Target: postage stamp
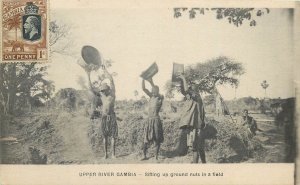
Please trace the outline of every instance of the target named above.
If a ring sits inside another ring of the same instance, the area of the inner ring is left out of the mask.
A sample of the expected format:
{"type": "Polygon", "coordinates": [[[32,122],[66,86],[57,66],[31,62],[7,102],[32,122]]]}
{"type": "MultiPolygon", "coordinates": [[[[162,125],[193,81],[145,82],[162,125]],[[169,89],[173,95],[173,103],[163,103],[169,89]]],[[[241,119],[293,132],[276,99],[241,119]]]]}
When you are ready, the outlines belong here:
{"type": "Polygon", "coordinates": [[[48,35],[48,4],[47,0],[3,0],[1,4],[1,12],[2,23],[1,30],[2,34],[1,41],[1,49],[2,51],[1,62],[27,62],[25,61],[34,62],[43,62],[47,61],[49,56],[48,35]]]}

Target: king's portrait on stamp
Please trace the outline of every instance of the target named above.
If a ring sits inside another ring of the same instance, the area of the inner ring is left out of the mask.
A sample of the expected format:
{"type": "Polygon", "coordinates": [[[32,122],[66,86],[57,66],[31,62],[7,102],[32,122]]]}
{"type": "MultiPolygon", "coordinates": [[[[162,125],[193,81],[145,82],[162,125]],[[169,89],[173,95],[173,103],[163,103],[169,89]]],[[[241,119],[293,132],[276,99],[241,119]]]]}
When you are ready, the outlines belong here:
{"type": "Polygon", "coordinates": [[[30,16],[28,17],[27,17],[25,22],[24,25],[23,38],[28,40],[33,41],[38,40],[40,37],[40,31],[39,33],[40,26],[40,22],[38,18],[34,16],[30,16]]]}
{"type": "Polygon", "coordinates": [[[25,8],[25,14],[22,18],[23,24],[23,38],[27,40],[34,41],[35,41],[41,38],[41,17],[42,16],[38,15],[38,6],[34,5],[32,2],[29,2],[25,8]]]}
{"type": "Polygon", "coordinates": [[[48,4],[47,0],[26,0],[18,1],[8,0],[4,0],[1,7],[2,9],[2,38],[1,42],[2,50],[1,62],[8,62],[27,61],[31,62],[36,61],[47,61],[49,53],[48,38],[48,4]]]}

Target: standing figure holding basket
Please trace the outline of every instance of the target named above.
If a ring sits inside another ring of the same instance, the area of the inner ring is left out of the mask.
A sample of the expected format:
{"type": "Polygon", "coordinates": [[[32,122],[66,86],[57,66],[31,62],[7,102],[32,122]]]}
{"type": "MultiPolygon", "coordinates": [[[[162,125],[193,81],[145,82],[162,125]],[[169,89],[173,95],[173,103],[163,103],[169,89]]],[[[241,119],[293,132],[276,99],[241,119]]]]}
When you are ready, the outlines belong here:
{"type": "Polygon", "coordinates": [[[145,124],[144,131],[144,141],[143,152],[144,156],[143,160],[149,159],[147,157],[147,150],[152,143],[154,143],[156,147],[156,151],[155,156],[158,161],[158,157],[161,143],[164,141],[163,130],[163,126],[159,114],[164,98],[164,96],[159,93],[159,87],[153,83],[152,77],[158,72],[158,68],[155,62],[154,64],[147,69],[141,76],[143,79],[142,84],[142,88],[143,90],[150,98],[148,105],[148,117],[145,124]],[[145,86],[145,80],[147,80],[151,85],[151,93],[145,86]]]}
{"type": "Polygon", "coordinates": [[[100,112],[99,118],[96,118],[99,120],[103,139],[105,156],[104,154],[104,158],[107,159],[108,157],[108,139],[111,138],[112,158],[116,158],[115,151],[115,141],[118,136],[118,128],[116,116],[114,111],[116,95],[114,81],[112,75],[109,73],[104,65],[102,65],[102,59],[100,54],[97,49],[91,46],[84,46],[82,49],[82,58],[85,60],[78,63],[84,68],[88,75],[89,85],[90,89],[93,93],[93,94],[101,99],[101,103],[100,112]],[[90,76],[91,71],[96,71],[101,73],[100,76],[102,75],[101,80],[101,84],[99,88],[93,87],[90,76]],[[110,85],[103,83],[104,79],[109,79],[110,85]]]}
{"type": "Polygon", "coordinates": [[[191,145],[193,150],[193,163],[198,163],[200,155],[201,163],[206,163],[205,151],[204,149],[205,141],[203,132],[206,125],[204,120],[205,114],[203,102],[201,97],[199,93],[199,88],[197,84],[192,83],[189,87],[183,74],[179,74],[178,77],[181,81],[181,93],[185,96],[186,102],[185,100],[185,105],[182,111],[180,122],[180,127],[185,133],[189,133],[188,136],[189,145],[191,145]]]}
{"type": "MultiPolygon", "coordinates": [[[[94,93],[99,94],[100,94],[101,102],[102,102],[100,123],[101,125],[101,129],[103,137],[105,155],[104,158],[108,158],[107,150],[108,148],[108,138],[111,137],[112,157],[113,158],[115,158],[115,139],[117,139],[118,135],[118,128],[117,121],[114,109],[115,105],[115,87],[113,79],[111,73],[110,75],[104,66],[102,66],[103,72],[104,72],[104,76],[110,81],[110,86],[106,83],[102,83],[100,86],[100,92],[96,92],[93,90],[94,93]]],[[[91,90],[92,89],[93,89],[91,82],[90,77],[90,73],[88,73],[88,77],[91,90]]]]}

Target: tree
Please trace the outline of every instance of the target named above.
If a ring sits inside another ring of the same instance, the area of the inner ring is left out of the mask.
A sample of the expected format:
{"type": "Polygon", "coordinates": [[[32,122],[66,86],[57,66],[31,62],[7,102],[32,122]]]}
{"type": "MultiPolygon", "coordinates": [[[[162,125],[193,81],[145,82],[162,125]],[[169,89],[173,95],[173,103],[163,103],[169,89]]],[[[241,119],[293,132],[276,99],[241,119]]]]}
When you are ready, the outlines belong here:
{"type": "Polygon", "coordinates": [[[237,90],[238,86],[236,84],[234,87],[235,92],[235,96],[234,98],[236,101],[237,96],[236,98],[237,92],[237,90]]]}
{"type": "MultiPolygon", "coordinates": [[[[188,85],[198,84],[200,92],[205,92],[211,94],[214,92],[216,85],[229,84],[233,86],[238,86],[239,82],[237,77],[243,74],[244,70],[242,64],[235,61],[227,57],[222,56],[220,57],[211,59],[203,63],[198,63],[186,67],[184,75],[187,81],[188,85]]],[[[178,142],[176,148],[176,152],[180,155],[186,155],[188,148],[186,143],[187,137],[187,133],[184,131],[182,131],[178,142]]],[[[179,91],[179,87],[176,86],[172,83],[168,82],[165,86],[170,88],[166,92],[175,90],[179,91]]],[[[214,98],[213,96],[209,96],[205,103],[211,103],[214,98]]]]}
{"type": "Polygon", "coordinates": [[[49,23],[49,44],[51,48],[51,53],[58,53],[64,55],[70,56],[74,56],[76,54],[71,49],[74,44],[74,43],[71,37],[71,26],[70,26],[63,22],[59,22],[55,20],[49,23]]]}
{"type": "MultiPolygon", "coordinates": [[[[45,101],[49,100],[55,88],[52,81],[46,80],[47,70],[47,66],[43,64],[38,64],[33,62],[29,64],[21,63],[0,64],[0,97],[1,103],[0,105],[2,113],[7,114],[13,114],[17,106],[21,107],[21,108],[27,105],[31,106],[33,105],[40,104],[45,101]]],[[[50,40],[51,52],[57,52],[63,54],[71,54],[66,52],[71,43],[67,37],[70,29],[67,25],[63,24],[59,25],[56,21],[50,22],[50,40]],[[53,48],[59,44],[60,49],[55,49],[53,48]]],[[[20,18],[17,18],[10,20],[8,28],[12,29],[13,28],[17,29],[20,24],[20,18]]]]}
{"type": "MultiPolygon", "coordinates": [[[[193,83],[198,84],[200,92],[205,92],[211,94],[216,85],[225,84],[229,84],[233,86],[238,86],[240,81],[236,78],[244,73],[244,69],[241,63],[235,62],[234,60],[227,57],[221,56],[222,57],[214,58],[203,63],[199,63],[186,67],[185,72],[185,76],[189,86],[193,83]]],[[[174,90],[179,92],[179,88],[169,81],[166,83],[165,88],[169,91],[173,92],[174,90]]]]}
{"type": "Polygon", "coordinates": [[[265,92],[265,99],[267,96],[266,95],[266,91],[269,86],[269,85],[265,79],[261,84],[261,85],[265,92]]]}
{"type": "Polygon", "coordinates": [[[53,82],[45,79],[47,66],[38,65],[37,63],[23,64],[25,63],[16,63],[6,64],[4,63],[0,65],[0,88],[2,105],[1,110],[5,110],[4,114],[14,114],[16,107],[23,107],[27,105],[31,107],[32,105],[36,105],[37,103],[41,103],[48,100],[54,91],[54,87],[53,82]]]}
{"type": "Polygon", "coordinates": [[[227,19],[229,23],[234,25],[238,27],[242,25],[242,24],[245,20],[249,21],[249,25],[252,26],[256,26],[256,21],[254,18],[260,17],[265,14],[267,14],[271,11],[267,8],[258,9],[250,8],[210,8],[212,9],[206,8],[197,8],[199,7],[189,8],[191,9],[184,7],[180,8],[174,8],[174,17],[177,18],[181,17],[183,12],[188,12],[190,20],[191,19],[195,19],[197,14],[202,15],[200,14],[204,15],[206,11],[210,11],[216,14],[216,18],[219,20],[223,19],[227,19]]]}
{"type": "Polygon", "coordinates": [[[17,42],[17,29],[21,29],[20,27],[21,23],[20,16],[14,16],[13,18],[9,20],[7,24],[8,24],[8,29],[10,30],[15,29],[15,39],[17,42]]]}

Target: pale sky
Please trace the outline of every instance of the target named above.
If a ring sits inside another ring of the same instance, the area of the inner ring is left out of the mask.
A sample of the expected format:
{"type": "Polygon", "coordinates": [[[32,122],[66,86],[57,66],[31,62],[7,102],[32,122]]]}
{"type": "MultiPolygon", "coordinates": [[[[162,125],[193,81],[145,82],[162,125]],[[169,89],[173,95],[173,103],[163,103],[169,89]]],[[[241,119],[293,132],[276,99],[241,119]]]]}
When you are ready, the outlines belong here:
{"type": "MultiPolygon", "coordinates": [[[[198,16],[193,20],[188,19],[187,15],[178,19],[173,19],[173,7],[163,7],[159,8],[149,7],[125,9],[104,7],[100,2],[93,1],[93,9],[84,7],[81,1],[76,1],[72,9],[62,8],[58,1],[52,0],[51,5],[52,10],[51,19],[65,22],[73,27],[70,37],[74,39],[73,50],[77,51],[78,56],[63,56],[59,54],[53,54],[49,70],[49,78],[55,82],[56,90],[67,87],[80,88],[77,82],[78,77],[82,76],[86,78],[86,74],[76,61],[80,54],[82,45],[91,45],[97,48],[105,59],[111,59],[115,62],[109,71],[119,73],[115,78],[117,94],[117,99],[127,99],[134,98],[134,90],[138,90],[142,96],[140,73],[155,61],[159,67],[159,72],[154,78],[154,82],[160,86],[162,93],[164,93],[164,84],[171,78],[172,62],[181,63],[187,65],[205,61],[222,55],[232,58],[243,64],[246,73],[240,77],[240,85],[237,90],[237,97],[261,97],[265,95],[260,83],[266,79],[270,85],[267,91],[268,96],[274,98],[280,97],[284,98],[294,96],[293,79],[293,55],[292,20],[289,19],[287,11],[283,9],[271,9],[270,13],[256,19],[257,27],[250,27],[247,21],[240,27],[236,27],[224,20],[217,20],[214,15],[209,14],[198,16]]],[[[218,87],[220,92],[225,99],[234,99],[234,89],[229,86],[224,87],[218,87]]]]}

